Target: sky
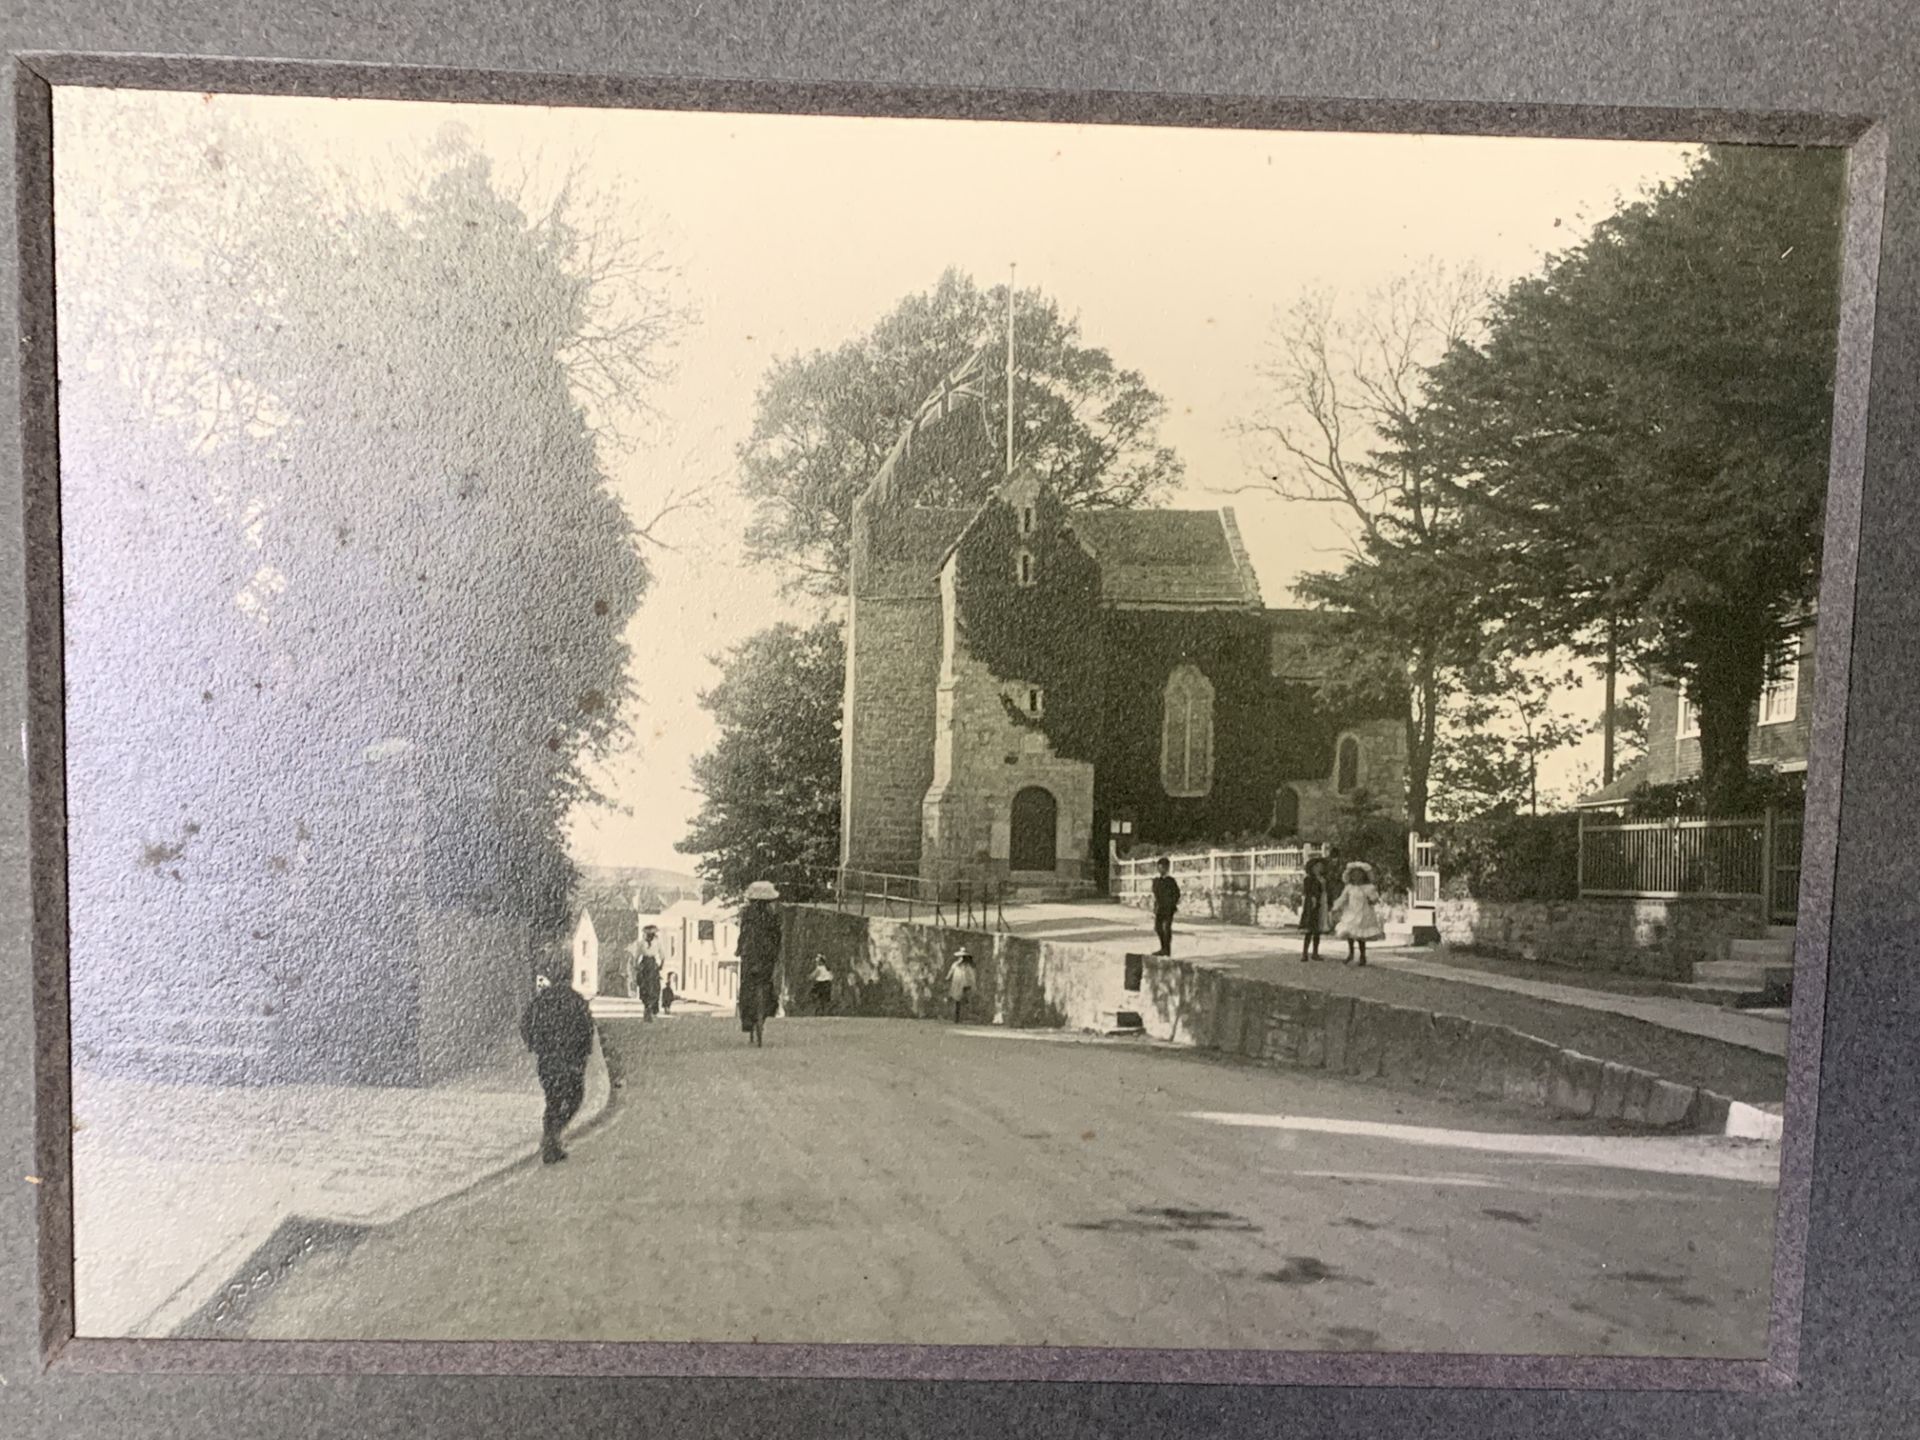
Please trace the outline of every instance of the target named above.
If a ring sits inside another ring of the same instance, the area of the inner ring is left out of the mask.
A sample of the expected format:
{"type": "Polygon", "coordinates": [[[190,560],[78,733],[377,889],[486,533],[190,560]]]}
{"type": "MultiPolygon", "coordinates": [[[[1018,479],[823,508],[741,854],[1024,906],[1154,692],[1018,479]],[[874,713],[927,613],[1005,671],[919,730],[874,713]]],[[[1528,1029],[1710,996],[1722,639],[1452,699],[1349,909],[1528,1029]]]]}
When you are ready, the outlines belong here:
{"type": "MultiPolygon", "coordinates": [[[[1258,405],[1276,317],[1311,290],[1328,289],[1344,304],[1431,262],[1477,265],[1498,281],[1530,273],[1624,200],[1685,170],[1686,147],[1646,143],[655,112],[269,97],[154,95],[156,107],[216,105],[350,173],[380,171],[458,126],[507,173],[569,179],[574,197],[660,246],[695,320],[677,340],[671,375],[646,398],[657,418],[613,464],[616,487],[638,521],[650,518],[671,491],[707,486],[702,507],[669,515],[647,553],[655,580],[629,633],[637,682],[629,742],[599,778],[615,804],[575,814],[571,842],[580,863],[692,868],[675,847],[700,804],[688,766],[715,738],[698,694],[719,678],[712,657],[776,619],[810,612],[780,596],[776,576],[746,564],[740,542],[750,511],[736,489],[735,449],[750,430],[759,381],[777,359],[851,341],[953,266],[991,287],[1016,267],[1019,287],[1039,287],[1079,320],[1082,338],[1143,375],[1169,404],[1160,437],[1184,459],[1187,480],[1171,506],[1233,506],[1268,603],[1283,605],[1301,573],[1337,566],[1343,535],[1333,510],[1246,493],[1261,466],[1235,429],[1258,405]]],[[[90,91],[58,92],[55,130],[109,162],[110,132],[88,129],[90,91]]],[[[1559,761],[1563,778],[1594,758],[1584,750],[1559,761]]]]}

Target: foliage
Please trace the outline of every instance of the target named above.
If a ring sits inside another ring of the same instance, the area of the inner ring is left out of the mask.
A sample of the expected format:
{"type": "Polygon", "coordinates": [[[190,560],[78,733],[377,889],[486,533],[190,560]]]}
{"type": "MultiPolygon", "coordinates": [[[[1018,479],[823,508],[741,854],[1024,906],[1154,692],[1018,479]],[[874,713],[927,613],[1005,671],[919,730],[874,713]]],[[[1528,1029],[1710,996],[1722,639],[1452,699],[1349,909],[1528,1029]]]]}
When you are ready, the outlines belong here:
{"type": "Polygon", "coordinates": [[[737,898],[754,879],[772,878],[788,893],[838,862],[841,770],[839,696],[845,661],[844,632],[839,620],[827,617],[806,628],[785,622],[757,633],[720,659],[725,678],[700,698],[720,730],[714,748],[694,761],[693,776],[704,796],[703,807],[677,849],[702,857],[698,867],[708,893],[737,898]]]}
{"type": "Polygon", "coordinates": [[[1240,428],[1265,458],[1267,487],[1288,500],[1333,505],[1347,521],[1354,548],[1342,571],[1307,576],[1297,588],[1304,598],[1337,612],[1343,623],[1328,636],[1340,649],[1332,674],[1346,685],[1396,697],[1407,719],[1408,811],[1415,828],[1425,828],[1432,765],[1447,699],[1484,648],[1476,575],[1460,561],[1461,504],[1414,450],[1389,443],[1405,430],[1420,400],[1426,366],[1474,333],[1490,294],[1488,282],[1477,270],[1429,266],[1368,295],[1357,308],[1342,311],[1327,293],[1309,294],[1276,324],[1273,358],[1260,369],[1268,388],[1264,402],[1240,428]]]}
{"type": "Polygon", "coordinates": [[[1341,798],[1329,842],[1332,854],[1331,871],[1337,879],[1341,868],[1358,860],[1371,865],[1382,892],[1406,892],[1411,884],[1408,851],[1409,826],[1389,814],[1378,798],[1362,786],[1341,798]]]}
{"type": "Polygon", "coordinates": [[[1839,151],[1713,146],[1685,178],[1613,214],[1586,239],[1497,300],[1484,342],[1456,344],[1430,374],[1424,403],[1394,437],[1405,462],[1444,479],[1473,510],[1478,558],[1494,610],[1521,633],[1596,655],[1612,630],[1623,664],[1676,677],[1698,703],[1710,809],[1730,808],[1744,779],[1749,720],[1775,646],[1817,590],[1832,404],[1844,157],[1839,151]]]}
{"type": "Polygon", "coordinates": [[[1285,781],[1324,775],[1331,771],[1338,724],[1311,688],[1274,678],[1270,658],[1271,633],[1261,614],[1231,611],[1115,610],[1104,616],[1104,739],[1095,775],[1095,834],[1102,849],[1109,816],[1131,813],[1139,840],[1170,845],[1207,844],[1231,849],[1271,844],[1276,792],[1285,781]],[[1182,663],[1193,663],[1215,687],[1213,789],[1204,797],[1167,796],[1162,781],[1162,736],[1165,687],[1173,670],[1182,663]]]}
{"type": "Polygon", "coordinates": [[[1442,745],[1436,747],[1433,812],[1441,819],[1455,819],[1504,808],[1539,813],[1539,769],[1543,759],[1588,735],[1592,726],[1561,714],[1556,704],[1560,692],[1578,682],[1574,672],[1553,673],[1503,654],[1486,657],[1463,674],[1463,692],[1450,707],[1442,745]]]}
{"type": "MultiPolygon", "coordinates": [[[[851,506],[941,383],[979,350],[982,364],[971,386],[981,398],[916,434],[905,483],[916,503],[970,508],[984,501],[1005,477],[1005,286],[984,290],[959,271],[949,270],[931,291],[907,297],[870,332],[833,351],[782,357],[763,379],[753,429],[739,451],[742,488],[759,506],[747,540],[749,555],[779,568],[791,585],[818,594],[841,594],[846,586],[851,506]]],[[[1116,365],[1106,350],[1084,343],[1076,322],[1037,290],[1016,295],[1016,452],[1069,508],[1138,505],[1167,491],[1181,478],[1180,462],[1155,436],[1166,406],[1139,374],[1116,365]]]]}
{"type": "MultiPolygon", "coordinates": [[[[70,672],[70,716],[92,786],[114,796],[83,844],[123,865],[127,851],[164,857],[189,880],[217,865],[222,884],[258,915],[252,941],[285,948],[288,971],[310,970],[319,952],[384,956],[409,899],[497,909],[551,933],[563,926],[572,874],[562,831],[569,810],[594,795],[588,772],[617,742],[628,685],[625,632],[648,583],[633,523],[610,487],[603,443],[624,395],[643,395],[678,324],[656,269],[605,266],[619,247],[580,227],[566,199],[532,210],[455,138],[438,148],[393,198],[363,196],[210,110],[186,125],[134,94],[118,101],[119,185],[98,175],[64,186],[60,225],[65,519],[74,580],[68,621],[89,646],[70,672]],[[300,924],[327,943],[294,944],[300,924]]],[[[244,943],[224,956],[236,971],[256,963],[244,943]]]]}
{"type": "Polygon", "coordinates": [[[1803,772],[1783,772],[1759,766],[1749,768],[1740,787],[1725,794],[1726,808],[1710,813],[1704,777],[1697,776],[1675,783],[1657,786],[1643,785],[1628,798],[1625,811],[1630,819],[1639,820],[1699,817],[1714,812],[1726,816],[1755,816],[1770,808],[1797,809],[1805,804],[1805,776],[1803,772]]]}
{"type": "Polygon", "coordinates": [[[1100,609],[1100,568],[1073,535],[1062,503],[1044,487],[1035,499],[1033,531],[1023,536],[1013,507],[997,499],[988,503],[960,541],[955,578],[958,627],[970,653],[1004,683],[1043,688],[1043,710],[1036,719],[1017,703],[1007,702],[1007,713],[1015,723],[1044,731],[1056,755],[1089,762],[1098,758],[1105,727],[1103,687],[1106,658],[1096,635],[1089,636],[1088,618],[1100,609]],[[1033,584],[1020,584],[1014,558],[1023,550],[1034,557],[1033,584]]]}
{"type": "Polygon", "coordinates": [[[1447,894],[1497,902],[1569,900],[1578,896],[1578,816],[1573,814],[1524,815],[1506,810],[1436,827],[1436,858],[1447,894]]]}

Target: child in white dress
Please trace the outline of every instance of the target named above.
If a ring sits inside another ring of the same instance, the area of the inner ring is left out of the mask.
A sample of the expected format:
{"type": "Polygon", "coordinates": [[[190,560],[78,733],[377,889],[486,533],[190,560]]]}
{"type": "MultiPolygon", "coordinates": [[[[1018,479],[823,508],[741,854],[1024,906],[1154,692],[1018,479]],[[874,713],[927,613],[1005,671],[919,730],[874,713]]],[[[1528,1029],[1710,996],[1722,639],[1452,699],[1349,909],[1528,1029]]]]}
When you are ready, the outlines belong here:
{"type": "Polygon", "coordinates": [[[1346,867],[1343,878],[1345,883],[1332,908],[1335,936],[1348,942],[1347,964],[1365,966],[1367,961],[1366,943],[1386,938],[1379,912],[1380,896],[1370,867],[1362,862],[1354,862],[1346,867]]]}

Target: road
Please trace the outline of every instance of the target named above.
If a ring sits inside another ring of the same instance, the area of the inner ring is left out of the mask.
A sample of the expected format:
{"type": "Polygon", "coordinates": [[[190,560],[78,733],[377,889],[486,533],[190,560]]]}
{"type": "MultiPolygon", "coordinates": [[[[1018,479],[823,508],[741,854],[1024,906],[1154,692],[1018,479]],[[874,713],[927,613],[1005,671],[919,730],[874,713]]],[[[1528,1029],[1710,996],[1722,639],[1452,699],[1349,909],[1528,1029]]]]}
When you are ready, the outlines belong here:
{"type": "Polygon", "coordinates": [[[725,1340],[1330,1349],[1743,1357],[1763,1351],[1778,1156],[1735,1140],[1619,1135],[1313,1073],[1263,1069],[1144,1043],[892,1020],[780,1018],[756,1052],[727,1016],[605,1023],[627,1081],[608,1116],[556,1167],[527,1166],[296,1270],[246,1321],[258,1338],[725,1340]]]}

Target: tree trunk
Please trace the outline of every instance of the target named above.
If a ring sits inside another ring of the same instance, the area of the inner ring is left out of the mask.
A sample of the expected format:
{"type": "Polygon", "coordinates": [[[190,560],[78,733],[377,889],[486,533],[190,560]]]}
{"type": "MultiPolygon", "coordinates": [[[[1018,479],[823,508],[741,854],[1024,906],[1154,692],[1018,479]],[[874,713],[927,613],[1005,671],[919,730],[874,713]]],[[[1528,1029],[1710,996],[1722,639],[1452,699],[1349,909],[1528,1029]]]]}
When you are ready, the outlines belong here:
{"type": "Polygon", "coordinates": [[[1711,663],[1702,667],[1694,679],[1694,697],[1698,710],[1702,762],[1701,775],[1703,797],[1709,815],[1732,816],[1749,804],[1750,734],[1762,688],[1771,633],[1764,625],[1732,625],[1711,651],[1711,663]]]}
{"type": "Polygon", "coordinates": [[[1410,704],[1407,722],[1408,752],[1407,775],[1407,818],[1410,829],[1418,835],[1426,831],[1430,776],[1437,730],[1438,678],[1431,663],[1423,661],[1414,666],[1413,683],[1414,701],[1410,704]]]}
{"type": "Polygon", "coordinates": [[[1617,647],[1617,628],[1609,620],[1605,666],[1603,768],[1602,785],[1611,785],[1616,777],[1616,740],[1617,716],[1616,683],[1618,666],[1617,647]]]}

